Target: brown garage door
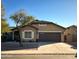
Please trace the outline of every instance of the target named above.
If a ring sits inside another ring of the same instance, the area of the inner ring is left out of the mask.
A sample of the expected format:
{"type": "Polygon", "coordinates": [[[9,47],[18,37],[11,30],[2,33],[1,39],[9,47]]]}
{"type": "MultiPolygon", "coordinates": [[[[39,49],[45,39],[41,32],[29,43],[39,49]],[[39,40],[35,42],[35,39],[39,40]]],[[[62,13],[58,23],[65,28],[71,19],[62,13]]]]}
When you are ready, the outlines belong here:
{"type": "Polygon", "coordinates": [[[39,35],[39,37],[38,41],[49,42],[49,41],[52,42],[60,42],[61,40],[61,33],[56,33],[52,32],[54,33],[50,32],[49,33],[47,32],[40,32],[39,35]]]}

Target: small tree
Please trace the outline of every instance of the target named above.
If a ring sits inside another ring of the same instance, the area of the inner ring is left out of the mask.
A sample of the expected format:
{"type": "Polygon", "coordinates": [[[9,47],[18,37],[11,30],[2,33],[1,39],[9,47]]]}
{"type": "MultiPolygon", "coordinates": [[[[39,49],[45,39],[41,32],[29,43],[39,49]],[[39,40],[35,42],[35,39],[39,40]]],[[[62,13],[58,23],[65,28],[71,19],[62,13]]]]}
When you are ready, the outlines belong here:
{"type": "Polygon", "coordinates": [[[18,31],[19,31],[19,42],[21,47],[22,45],[22,44],[21,41],[22,43],[21,39],[20,30],[21,26],[26,25],[30,22],[34,20],[34,17],[30,16],[27,16],[24,10],[19,10],[19,11],[13,14],[10,18],[15,21],[16,26],[18,31]]]}
{"type": "Polygon", "coordinates": [[[7,23],[5,19],[1,19],[1,34],[5,33],[6,32],[10,32],[11,31],[10,28],[9,28],[7,23]]]}

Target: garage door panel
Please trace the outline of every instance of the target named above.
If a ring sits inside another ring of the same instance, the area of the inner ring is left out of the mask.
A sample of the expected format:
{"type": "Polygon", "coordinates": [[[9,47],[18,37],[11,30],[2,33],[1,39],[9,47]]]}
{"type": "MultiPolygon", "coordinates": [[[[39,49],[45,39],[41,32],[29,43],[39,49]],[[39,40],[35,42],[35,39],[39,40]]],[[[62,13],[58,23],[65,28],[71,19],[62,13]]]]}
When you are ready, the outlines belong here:
{"type": "Polygon", "coordinates": [[[61,33],[51,33],[53,32],[47,33],[48,32],[44,33],[46,32],[40,32],[39,35],[39,41],[47,41],[45,42],[49,41],[48,42],[50,41],[55,42],[59,42],[61,39],[61,33]]]}

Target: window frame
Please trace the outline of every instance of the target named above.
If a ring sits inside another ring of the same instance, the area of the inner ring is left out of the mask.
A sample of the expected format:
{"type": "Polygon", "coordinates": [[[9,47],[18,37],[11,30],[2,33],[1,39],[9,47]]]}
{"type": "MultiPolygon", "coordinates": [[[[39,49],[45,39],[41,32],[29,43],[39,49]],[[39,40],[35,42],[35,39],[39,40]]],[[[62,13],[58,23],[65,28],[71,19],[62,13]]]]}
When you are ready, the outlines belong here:
{"type": "Polygon", "coordinates": [[[24,30],[22,33],[22,37],[23,39],[27,39],[30,40],[34,38],[34,32],[31,30],[24,30]],[[31,32],[31,38],[25,38],[25,32],[31,32]]]}

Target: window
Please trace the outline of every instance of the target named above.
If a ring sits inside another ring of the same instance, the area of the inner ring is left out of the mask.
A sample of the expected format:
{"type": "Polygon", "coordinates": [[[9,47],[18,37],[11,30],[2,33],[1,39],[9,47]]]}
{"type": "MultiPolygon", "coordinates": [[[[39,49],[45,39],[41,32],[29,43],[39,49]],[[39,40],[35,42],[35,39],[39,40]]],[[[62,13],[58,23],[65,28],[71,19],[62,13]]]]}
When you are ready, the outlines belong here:
{"type": "Polygon", "coordinates": [[[25,32],[24,34],[24,38],[31,38],[32,34],[31,36],[32,32],[25,32]]]}
{"type": "Polygon", "coordinates": [[[30,30],[25,30],[27,31],[23,31],[23,38],[26,39],[32,39],[34,35],[32,31],[30,30]]]}

